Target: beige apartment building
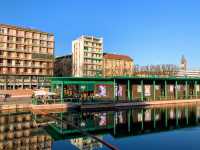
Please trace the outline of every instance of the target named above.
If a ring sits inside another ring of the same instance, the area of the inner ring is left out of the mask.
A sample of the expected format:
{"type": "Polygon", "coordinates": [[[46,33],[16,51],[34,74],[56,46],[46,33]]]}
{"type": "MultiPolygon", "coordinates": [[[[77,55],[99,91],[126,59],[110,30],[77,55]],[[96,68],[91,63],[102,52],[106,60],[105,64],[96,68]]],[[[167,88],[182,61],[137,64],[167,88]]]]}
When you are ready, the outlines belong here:
{"type": "Polygon", "coordinates": [[[22,27],[4,24],[0,24],[0,89],[6,89],[27,88],[31,88],[43,86],[46,84],[45,77],[52,76],[53,74],[54,49],[54,35],[51,33],[43,32],[38,30],[22,27]]]}
{"type": "Polygon", "coordinates": [[[102,76],[103,64],[103,38],[100,38],[92,36],[82,36],[72,42],[72,65],[72,75],[76,77],[89,77],[102,76]]]}
{"type": "Polygon", "coordinates": [[[103,58],[103,75],[104,77],[119,76],[131,76],[133,73],[133,59],[129,57],[130,56],[116,54],[104,53],[103,58]]]}

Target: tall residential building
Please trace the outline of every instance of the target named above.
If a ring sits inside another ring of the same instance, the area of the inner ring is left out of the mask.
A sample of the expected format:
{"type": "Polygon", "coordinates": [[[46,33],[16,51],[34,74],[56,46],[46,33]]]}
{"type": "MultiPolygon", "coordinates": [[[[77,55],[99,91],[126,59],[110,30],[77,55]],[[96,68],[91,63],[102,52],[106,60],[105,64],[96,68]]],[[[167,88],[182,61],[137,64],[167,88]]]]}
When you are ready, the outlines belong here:
{"type": "Polygon", "coordinates": [[[72,42],[72,59],[73,61],[72,66],[73,76],[78,77],[87,77],[102,76],[103,62],[103,38],[100,38],[92,36],[82,36],[72,42]]]}
{"type": "Polygon", "coordinates": [[[5,89],[28,88],[32,88],[36,87],[45,86],[45,77],[52,76],[53,74],[54,49],[54,35],[51,33],[43,32],[38,30],[22,27],[4,24],[0,24],[0,89],[5,89]]]}
{"type": "Polygon", "coordinates": [[[64,55],[66,56],[57,57],[55,58],[54,67],[54,76],[65,77],[73,76],[72,75],[72,55],[64,55]]]}
{"type": "Polygon", "coordinates": [[[103,75],[104,77],[119,76],[131,76],[133,73],[133,59],[128,56],[124,55],[114,54],[105,53],[103,56],[103,75]]]}

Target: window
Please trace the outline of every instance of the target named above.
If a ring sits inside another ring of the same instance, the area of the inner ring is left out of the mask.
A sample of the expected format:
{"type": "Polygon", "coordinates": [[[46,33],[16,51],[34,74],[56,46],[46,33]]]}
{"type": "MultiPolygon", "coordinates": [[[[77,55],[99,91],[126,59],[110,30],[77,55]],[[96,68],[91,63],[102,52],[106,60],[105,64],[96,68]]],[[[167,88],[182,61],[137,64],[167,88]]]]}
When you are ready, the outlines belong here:
{"type": "Polygon", "coordinates": [[[1,28],[0,29],[0,33],[4,33],[3,34],[5,33],[5,29],[1,28]]]}
{"type": "Polygon", "coordinates": [[[42,41],[40,42],[41,46],[46,46],[46,42],[44,41],[42,41]]]}
{"type": "Polygon", "coordinates": [[[41,39],[46,40],[47,39],[47,35],[41,34],[40,38],[41,36],[41,39]]]}
{"type": "Polygon", "coordinates": [[[7,60],[7,62],[9,65],[12,64],[12,60],[7,60]]]}
{"type": "Polygon", "coordinates": [[[28,61],[24,61],[24,65],[27,66],[28,66],[28,61]]]}
{"type": "Polygon", "coordinates": [[[17,42],[22,42],[22,39],[24,38],[18,37],[16,39],[17,42]]]}
{"type": "Polygon", "coordinates": [[[87,52],[88,48],[89,47],[84,46],[84,50],[86,50],[87,52]]]}
{"type": "Polygon", "coordinates": [[[14,37],[10,36],[8,37],[8,41],[13,42],[14,41],[14,37]]]}
{"type": "Polygon", "coordinates": [[[37,45],[38,44],[38,40],[33,40],[33,44],[37,45]]]}
{"type": "Polygon", "coordinates": [[[4,47],[4,43],[0,43],[0,47],[4,47]]]}
{"type": "Polygon", "coordinates": [[[86,52],[84,52],[84,56],[88,56],[86,52]]]}
{"type": "Polygon", "coordinates": [[[24,31],[17,31],[17,36],[24,37],[24,31]]]}

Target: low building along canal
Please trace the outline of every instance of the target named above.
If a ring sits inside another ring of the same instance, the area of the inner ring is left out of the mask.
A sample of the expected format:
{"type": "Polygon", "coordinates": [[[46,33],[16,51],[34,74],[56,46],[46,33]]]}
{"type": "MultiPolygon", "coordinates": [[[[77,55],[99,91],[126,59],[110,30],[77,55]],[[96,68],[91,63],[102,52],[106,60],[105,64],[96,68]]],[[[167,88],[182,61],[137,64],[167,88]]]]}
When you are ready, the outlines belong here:
{"type": "Polygon", "coordinates": [[[200,96],[200,78],[175,77],[162,77],[154,76],[140,77],[134,76],[136,77],[121,77],[99,78],[100,77],[94,78],[88,78],[90,77],[85,78],[63,77],[57,77],[51,78],[51,91],[60,93],[60,98],[61,102],[67,101],[71,101],[77,99],[82,100],[81,103],[90,100],[104,100],[109,100],[117,102],[118,101],[144,101],[167,100],[190,99],[198,99],[200,96]]]}

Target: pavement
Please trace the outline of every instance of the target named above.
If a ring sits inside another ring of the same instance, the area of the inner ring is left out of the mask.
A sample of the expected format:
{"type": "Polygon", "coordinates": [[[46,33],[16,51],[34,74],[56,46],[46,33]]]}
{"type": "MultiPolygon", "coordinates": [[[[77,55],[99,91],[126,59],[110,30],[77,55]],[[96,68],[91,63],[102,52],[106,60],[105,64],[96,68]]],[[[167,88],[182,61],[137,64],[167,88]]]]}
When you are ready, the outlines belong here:
{"type": "Polygon", "coordinates": [[[12,98],[0,99],[0,105],[5,105],[20,104],[31,104],[32,99],[29,97],[15,97],[17,98],[12,98]]]}

